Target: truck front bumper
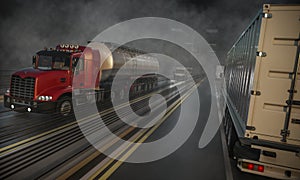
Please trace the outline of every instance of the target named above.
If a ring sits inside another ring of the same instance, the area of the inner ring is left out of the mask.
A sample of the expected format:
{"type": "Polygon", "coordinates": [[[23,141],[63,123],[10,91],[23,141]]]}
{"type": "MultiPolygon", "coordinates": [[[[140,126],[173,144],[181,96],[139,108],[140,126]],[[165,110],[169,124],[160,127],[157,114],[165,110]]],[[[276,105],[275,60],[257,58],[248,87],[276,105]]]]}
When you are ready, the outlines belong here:
{"type": "Polygon", "coordinates": [[[7,95],[4,95],[4,107],[6,107],[12,109],[16,111],[23,112],[28,112],[47,113],[52,113],[56,111],[56,106],[57,108],[56,102],[49,102],[51,101],[45,102],[39,102],[27,100],[19,99],[14,98],[7,95]]]}

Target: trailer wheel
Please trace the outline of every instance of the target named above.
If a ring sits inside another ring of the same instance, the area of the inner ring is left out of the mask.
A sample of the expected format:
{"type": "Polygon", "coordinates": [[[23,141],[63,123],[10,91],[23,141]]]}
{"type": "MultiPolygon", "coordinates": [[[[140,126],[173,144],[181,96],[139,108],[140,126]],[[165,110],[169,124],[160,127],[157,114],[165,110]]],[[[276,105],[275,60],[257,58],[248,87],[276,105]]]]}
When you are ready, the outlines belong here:
{"type": "Polygon", "coordinates": [[[71,98],[67,96],[65,96],[61,97],[58,101],[59,101],[57,107],[57,112],[60,116],[65,117],[71,116],[73,114],[73,110],[71,98]]]}
{"type": "Polygon", "coordinates": [[[224,131],[226,138],[227,145],[229,156],[230,158],[234,158],[235,156],[233,149],[234,149],[234,146],[238,139],[237,134],[236,134],[234,126],[232,122],[231,116],[230,116],[228,108],[226,108],[225,113],[225,115],[223,119],[224,127],[224,131]]]}
{"type": "Polygon", "coordinates": [[[227,142],[229,154],[230,157],[233,158],[235,157],[235,154],[233,148],[234,150],[234,146],[237,141],[237,136],[235,132],[233,124],[232,123],[229,125],[232,125],[228,128],[230,128],[227,136],[227,142]]]}

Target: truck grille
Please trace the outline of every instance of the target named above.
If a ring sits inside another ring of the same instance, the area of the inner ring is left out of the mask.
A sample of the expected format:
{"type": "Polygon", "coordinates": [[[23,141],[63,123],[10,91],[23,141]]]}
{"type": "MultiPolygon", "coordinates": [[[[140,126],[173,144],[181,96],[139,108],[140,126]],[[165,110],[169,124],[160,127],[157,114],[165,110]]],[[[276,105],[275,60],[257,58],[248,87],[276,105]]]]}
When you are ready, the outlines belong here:
{"type": "Polygon", "coordinates": [[[23,79],[21,77],[17,76],[12,76],[11,83],[11,90],[10,92],[13,97],[25,99],[33,99],[34,95],[35,80],[36,79],[32,77],[28,77],[23,79]]]}

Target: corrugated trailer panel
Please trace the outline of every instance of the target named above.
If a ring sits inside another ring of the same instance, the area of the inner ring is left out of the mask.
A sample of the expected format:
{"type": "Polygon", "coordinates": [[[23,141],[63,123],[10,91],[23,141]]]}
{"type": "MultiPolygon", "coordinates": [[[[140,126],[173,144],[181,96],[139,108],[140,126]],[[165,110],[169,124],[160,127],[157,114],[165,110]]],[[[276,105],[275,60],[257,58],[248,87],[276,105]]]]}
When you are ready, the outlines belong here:
{"type": "MultiPolygon", "coordinates": [[[[265,5],[263,12],[259,14],[237,41],[228,54],[225,70],[225,76],[227,88],[227,94],[229,105],[237,118],[239,125],[247,138],[255,138],[273,141],[281,143],[282,137],[281,133],[284,128],[285,120],[288,108],[286,102],[289,98],[289,90],[291,85],[293,68],[294,68],[297,51],[297,41],[299,46],[300,20],[300,6],[287,6],[265,5]]],[[[289,144],[300,145],[300,125],[294,122],[300,118],[300,109],[299,105],[293,105],[289,122],[287,142],[289,144]]],[[[294,95],[294,100],[300,100],[300,94],[299,67],[298,70],[298,75],[294,90],[298,91],[294,95]]]]}
{"type": "Polygon", "coordinates": [[[240,125],[244,134],[246,129],[246,125],[250,100],[250,92],[253,85],[254,69],[260,29],[261,19],[261,14],[258,15],[242,35],[229,52],[228,55],[225,70],[225,75],[228,97],[232,103],[230,103],[237,113],[235,114],[239,117],[240,125]]]}

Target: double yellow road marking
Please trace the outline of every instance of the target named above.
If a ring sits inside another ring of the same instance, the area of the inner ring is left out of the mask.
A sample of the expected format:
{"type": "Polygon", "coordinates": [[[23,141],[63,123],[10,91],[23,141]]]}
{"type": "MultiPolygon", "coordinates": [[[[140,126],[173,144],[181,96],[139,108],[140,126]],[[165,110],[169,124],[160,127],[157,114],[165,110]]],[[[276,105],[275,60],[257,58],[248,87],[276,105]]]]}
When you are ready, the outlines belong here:
{"type": "Polygon", "coordinates": [[[135,128],[131,126],[125,131],[118,136],[118,138],[115,138],[104,146],[99,150],[97,150],[87,158],[82,161],[76,165],[71,168],[56,179],[61,180],[63,180],[68,178],[72,175],[77,171],[93,160],[95,158],[101,154],[101,152],[105,151],[118,141],[119,141],[119,138],[123,138],[124,137],[134,130],[135,128]]]}
{"type": "MultiPolygon", "coordinates": [[[[176,110],[194,91],[202,82],[201,80],[196,86],[193,86],[185,96],[174,103],[174,107],[172,107],[162,119],[154,126],[149,130],[145,129],[142,129],[138,136],[133,139],[126,147],[122,151],[118,153],[116,157],[118,157],[126,151],[127,151],[120,159],[99,178],[100,180],[104,180],[111,176],[122,164],[141,144],[142,143],[151,135],[152,135],[155,130],[176,110]],[[129,147],[134,143],[135,143],[131,148],[129,147]]],[[[89,179],[94,179],[100,174],[110,165],[115,161],[114,159],[110,159],[110,161],[109,161],[99,169],[91,176],[90,175],[89,179]]]]}
{"type": "MultiPolygon", "coordinates": [[[[61,130],[63,130],[69,127],[76,125],[76,124],[92,118],[94,118],[98,116],[98,114],[93,114],[81,119],[74,122],[69,123],[54,129],[48,131],[31,137],[20,141],[10,145],[0,148],[0,157],[10,153],[11,152],[23,148],[21,147],[26,147],[36,143],[39,140],[46,138],[45,136],[50,135],[61,130]]],[[[151,93],[133,100],[131,103],[134,103],[151,96],[153,94],[158,92],[154,92],[152,93],[151,93]]],[[[109,108],[101,112],[101,116],[103,116],[110,113],[114,111],[114,108],[109,108]]],[[[121,108],[129,105],[128,104],[127,102],[116,107],[115,108],[121,108]]]]}
{"type": "MultiPolygon", "coordinates": [[[[98,116],[98,114],[93,114],[81,119],[74,122],[69,123],[54,129],[48,131],[31,137],[20,141],[10,145],[0,148],[0,157],[2,157],[16,150],[24,148],[36,143],[40,140],[43,140],[47,138],[46,136],[49,135],[54,134],[54,133],[65,129],[69,127],[71,127],[79,123],[89,119],[94,118],[98,116]]],[[[107,109],[102,112],[101,111],[101,116],[103,116],[112,112],[113,110],[114,112],[114,108],[120,108],[124,107],[128,105],[128,102],[115,107],[114,107],[107,109]]],[[[159,90],[159,91],[153,92],[141,97],[135,99],[130,103],[134,103],[151,96],[153,94],[159,93],[159,92],[164,90],[159,90]]]]}
{"type": "MultiPolygon", "coordinates": [[[[139,147],[139,144],[135,144],[131,147],[134,142],[138,141],[138,143],[142,143],[168,118],[187,97],[193,92],[192,89],[195,89],[195,85],[188,92],[186,96],[174,104],[174,105],[158,124],[157,124],[150,129],[142,129],[139,134],[133,136],[134,140],[121,152],[117,155],[119,156],[123,154],[127,150],[129,151],[121,157],[121,161],[117,161],[109,170],[105,172],[101,179],[109,177],[123,162],[125,160],[139,147]]],[[[79,122],[82,122],[98,116],[98,114],[93,114],[74,122],[69,123],[59,127],[18,142],[2,148],[0,148],[0,158],[8,154],[13,151],[18,150],[31,145],[48,138],[67,129],[72,128],[79,122]]],[[[101,152],[97,151],[95,152],[86,159],[82,161],[78,164],[67,171],[57,179],[65,179],[69,177],[81,168],[83,167],[103,152],[109,148],[119,140],[119,138],[116,138],[111,141],[101,148],[101,152]]],[[[116,160],[112,160],[107,163],[95,173],[91,177],[92,179],[96,177],[104,170],[116,160]]],[[[130,127],[118,136],[120,137],[124,137],[134,130],[134,127],[130,127]]],[[[154,94],[158,92],[154,92],[147,95],[137,98],[131,102],[136,102],[142,99],[149,97],[154,94]]],[[[111,113],[115,108],[110,108],[101,112],[101,116],[111,113]]],[[[118,106],[117,108],[121,108],[129,104],[127,103],[118,106]]],[[[197,88],[201,84],[202,80],[196,86],[197,88]]]]}

